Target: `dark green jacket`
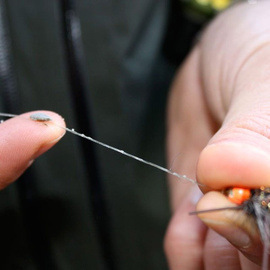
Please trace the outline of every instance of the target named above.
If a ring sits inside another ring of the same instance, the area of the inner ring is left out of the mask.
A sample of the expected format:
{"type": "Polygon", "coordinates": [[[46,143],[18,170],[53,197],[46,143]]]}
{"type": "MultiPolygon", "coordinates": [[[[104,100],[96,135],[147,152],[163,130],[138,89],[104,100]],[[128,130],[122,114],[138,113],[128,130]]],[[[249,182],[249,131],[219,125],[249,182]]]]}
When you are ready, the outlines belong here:
{"type": "MultiPolygon", "coordinates": [[[[92,162],[83,160],[80,138],[67,134],[56,147],[37,160],[26,175],[0,193],[0,269],[76,269],[162,270],[167,268],[163,248],[163,239],[170,213],[168,203],[166,176],[161,172],[118,154],[96,146],[98,165],[101,177],[106,206],[110,219],[108,226],[108,233],[112,243],[113,261],[114,267],[108,268],[105,261],[97,226],[95,212],[91,203],[91,191],[85,165],[92,162]]],[[[165,118],[165,109],[167,93],[175,70],[190,44],[182,22],[180,9],[172,11],[170,1],[165,0],[107,1],[77,0],[76,5],[81,24],[87,87],[86,102],[91,110],[92,122],[95,138],[161,165],[165,164],[164,150],[165,118]]],[[[6,16],[11,42],[12,62],[14,67],[20,112],[42,109],[52,110],[62,115],[65,119],[68,127],[78,129],[77,125],[66,64],[62,31],[59,1],[37,0],[7,0],[6,5],[6,16]]],[[[7,109],[3,98],[1,108],[7,109]]]]}

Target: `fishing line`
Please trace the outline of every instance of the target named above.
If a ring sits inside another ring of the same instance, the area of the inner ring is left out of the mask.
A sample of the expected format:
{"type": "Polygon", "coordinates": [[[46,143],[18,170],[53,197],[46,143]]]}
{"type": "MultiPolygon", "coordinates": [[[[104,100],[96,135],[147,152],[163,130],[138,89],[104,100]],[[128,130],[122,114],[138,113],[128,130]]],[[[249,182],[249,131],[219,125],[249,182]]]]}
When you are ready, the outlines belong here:
{"type": "MultiPolygon", "coordinates": [[[[133,159],[162,171],[173,176],[177,177],[178,179],[185,180],[189,182],[200,186],[204,186],[205,185],[199,183],[195,180],[190,178],[185,175],[180,174],[174,171],[161,166],[152,162],[148,161],[136,156],[126,152],[125,151],[109,145],[93,138],[84,134],[80,133],[76,131],[72,128],[64,127],[54,123],[52,124],[70,133],[83,138],[101,146],[111,150],[119,153],[133,159]]],[[[42,122],[52,121],[53,119],[49,116],[47,114],[41,113],[34,113],[30,115],[30,119],[35,121],[42,122]]],[[[11,118],[16,117],[23,117],[18,115],[0,112],[0,116],[11,118]]]]}
{"type": "MultiPolygon", "coordinates": [[[[76,131],[72,128],[65,127],[56,124],[52,122],[53,125],[62,129],[74,135],[90,141],[101,146],[113,151],[117,152],[130,158],[138,161],[147,165],[155,168],[173,176],[177,177],[178,179],[185,180],[192,183],[201,186],[205,186],[199,183],[195,180],[190,178],[185,175],[181,175],[174,171],[161,166],[126,152],[125,151],[109,145],[84,134],[76,131]]],[[[220,211],[229,210],[244,210],[248,215],[251,210],[249,209],[251,204],[255,206],[252,206],[257,209],[256,214],[253,215],[259,228],[262,227],[259,225],[268,226],[269,224],[259,217],[260,215],[265,216],[265,214],[257,201],[261,197],[260,195],[255,201],[250,199],[246,204],[236,206],[232,207],[227,207],[212,209],[198,211],[194,211],[189,213],[191,215],[196,215],[204,213],[220,211]],[[258,204],[256,206],[256,201],[258,204]]],[[[267,237],[264,237],[265,232],[259,229],[264,246],[262,266],[262,270],[268,269],[268,264],[269,240],[269,231],[266,232],[267,237]]],[[[53,119],[45,113],[32,113],[28,119],[39,122],[43,122],[46,126],[46,122],[51,122],[53,119]]],[[[26,118],[19,115],[4,113],[0,112],[0,116],[11,118],[16,117],[26,118]]],[[[270,218],[268,218],[269,223],[270,222],[270,218]]],[[[260,191],[264,192],[264,189],[260,191]]],[[[270,194],[270,191],[267,192],[270,194]]]]}

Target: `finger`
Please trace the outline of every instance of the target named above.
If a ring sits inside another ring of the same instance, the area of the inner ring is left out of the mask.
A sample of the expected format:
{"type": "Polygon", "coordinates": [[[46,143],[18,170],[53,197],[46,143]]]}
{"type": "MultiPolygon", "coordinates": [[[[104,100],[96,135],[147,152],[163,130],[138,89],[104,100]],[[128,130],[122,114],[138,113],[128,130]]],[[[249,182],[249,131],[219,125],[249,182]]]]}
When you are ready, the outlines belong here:
{"type": "Polygon", "coordinates": [[[270,40],[269,29],[270,17],[266,10],[270,7],[269,2],[264,1],[253,7],[243,4],[223,14],[206,33],[202,46],[206,50],[205,46],[210,46],[205,54],[202,66],[205,73],[205,88],[207,100],[212,113],[223,123],[221,128],[211,140],[200,156],[197,173],[199,180],[209,187],[216,189],[221,189],[225,187],[238,185],[254,188],[262,185],[266,186],[270,185],[270,136],[269,129],[270,113],[269,76],[270,64],[268,60],[270,53],[270,40]],[[217,50],[218,43],[222,44],[222,50],[226,53],[219,59],[212,58],[213,62],[208,66],[207,57],[213,56],[213,51],[217,50]],[[215,34],[218,26],[222,28],[228,35],[225,40],[232,40],[233,45],[223,42],[225,38],[215,34]],[[230,24],[238,20],[239,14],[244,14],[241,24],[232,29],[230,24]],[[258,26],[251,24],[255,15],[261,10],[258,26]],[[244,31],[244,27],[250,27],[249,31],[244,31]],[[215,36],[215,42],[212,42],[211,36],[215,36]],[[219,74],[213,73],[220,70],[219,74]],[[227,20],[231,23],[226,24],[227,20]]]}
{"type": "MultiPolygon", "coordinates": [[[[264,74],[254,72],[256,84],[247,84],[244,91],[236,87],[230,109],[223,125],[219,131],[211,140],[208,146],[203,150],[199,160],[197,175],[201,182],[214,189],[222,189],[232,186],[241,186],[253,188],[270,185],[270,147],[268,129],[267,127],[270,120],[269,95],[269,83],[264,74]]],[[[225,223],[229,226],[216,225],[208,220],[207,225],[225,237],[239,249],[247,258],[256,263],[260,264],[262,260],[262,246],[259,239],[259,234],[252,234],[252,228],[257,228],[255,220],[244,221],[240,218],[232,223],[234,219],[232,215],[225,223]],[[249,238],[250,244],[245,246],[243,240],[249,238]],[[231,233],[232,230],[238,232],[235,239],[235,234],[231,233]]],[[[257,51],[245,66],[239,75],[239,80],[243,83],[245,79],[251,77],[250,72],[260,65],[264,69],[269,69],[268,64],[264,60],[265,56],[270,54],[270,48],[266,46],[257,51]]],[[[209,199],[208,209],[216,207],[216,199],[209,199]]],[[[213,212],[214,219],[219,215],[213,212]]],[[[225,200],[222,204],[226,205],[225,200]]]]}
{"type": "MultiPolygon", "coordinates": [[[[205,270],[227,270],[225,269],[234,270],[238,270],[242,269],[240,264],[239,255],[237,249],[230,244],[226,239],[222,237],[213,230],[209,229],[207,235],[204,248],[204,262],[205,270]]],[[[245,269],[247,268],[242,268],[245,269]]]]}
{"type": "Polygon", "coordinates": [[[165,240],[165,250],[170,268],[170,270],[180,270],[178,269],[192,270],[203,269],[203,246],[206,228],[199,219],[195,216],[189,216],[187,212],[194,211],[196,200],[198,196],[198,191],[192,190],[178,208],[170,222],[166,235],[165,240]]]}
{"type": "MultiPolygon", "coordinates": [[[[255,263],[260,264],[262,259],[262,246],[259,232],[257,228],[256,223],[252,216],[248,216],[241,210],[233,210],[229,209],[227,210],[208,212],[199,214],[200,219],[209,227],[224,237],[234,246],[238,249],[247,257],[255,263]]],[[[226,207],[235,207],[236,205],[232,203],[222,194],[218,192],[209,192],[200,200],[197,206],[198,211],[204,210],[215,209],[226,207]]]]}
{"type": "Polygon", "coordinates": [[[248,270],[264,270],[261,265],[256,264],[248,259],[248,258],[239,252],[240,253],[239,255],[241,264],[241,268],[239,269],[248,270]]]}
{"type": "MultiPolygon", "coordinates": [[[[245,75],[241,72],[247,67],[251,58],[255,56],[264,46],[269,46],[270,20],[269,13],[270,1],[257,1],[255,5],[251,5],[249,2],[243,2],[233,6],[224,12],[218,15],[208,26],[201,37],[199,45],[202,52],[201,57],[201,82],[205,90],[205,97],[211,113],[218,122],[222,123],[233,101],[233,95],[237,94],[236,87],[239,81],[241,75],[244,83],[239,89],[247,93],[246,86],[254,85],[255,94],[260,95],[258,87],[262,82],[269,81],[267,74],[268,69],[261,65],[268,63],[266,54],[259,65],[254,66],[250,73],[245,75]],[[254,24],[254,18],[260,14],[260,18],[254,24]],[[262,75],[264,75],[264,80],[260,81],[262,75]]],[[[256,95],[255,95],[252,100],[256,103],[256,95]]],[[[245,97],[241,100],[245,103],[245,97]]]]}
{"type": "Polygon", "coordinates": [[[65,131],[57,126],[66,126],[61,116],[51,112],[44,111],[44,113],[52,118],[52,121],[40,122],[32,120],[28,117],[35,112],[26,113],[8,120],[0,124],[0,189],[2,189],[15,180],[31,165],[34,159],[49,149],[64,135],[65,131]]]}
{"type": "MultiPolygon", "coordinates": [[[[269,7],[269,2],[260,3],[253,8],[248,5],[244,4],[230,10],[219,17],[206,32],[202,45],[204,51],[209,50],[203,55],[202,65],[207,102],[211,112],[219,122],[223,122],[221,127],[202,152],[199,159],[197,172],[198,180],[210,188],[220,190],[227,187],[240,186],[255,188],[270,185],[270,141],[269,128],[270,114],[269,75],[270,65],[267,59],[270,55],[269,16],[266,11],[269,7]],[[223,37],[215,34],[218,27],[223,29],[222,34],[227,33],[226,39],[233,42],[228,44],[223,37]],[[217,51],[219,45],[224,53],[217,58],[213,58],[213,52],[217,51]],[[252,24],[254,15],[260,13],[260,19],[258,25],[252,24]],[[230,25],[237,21],[240,13],[243,19],[233,30],[230,25]],[[209,66],[209,59],[214,59],[209,66]]],[[[240,216],[241,212],[225,211],[228,214],[215,212],[207,214],[206,224],[225,237],[238,248],[251,260],[257,263],[261,261],[262,246],[258,232],[252,233],[257,226],[254,220],[242,217],[235,220],[234,216],[240,216]],[[229,219],[221,219],[224,215],[229,219]]],[[[213,194],[208,194],[204,200],[208,202],[207,208],[216,208],[219,201],[221,207],[228,205],[227,199],[220,195],[213,199],[213,194]]]]}

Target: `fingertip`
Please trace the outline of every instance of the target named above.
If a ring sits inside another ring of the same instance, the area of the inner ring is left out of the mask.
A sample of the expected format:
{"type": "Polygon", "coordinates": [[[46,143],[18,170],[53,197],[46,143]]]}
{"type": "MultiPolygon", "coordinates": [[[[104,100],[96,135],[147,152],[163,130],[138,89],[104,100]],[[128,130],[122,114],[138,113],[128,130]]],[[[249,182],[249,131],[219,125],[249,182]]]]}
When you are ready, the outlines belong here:
{"type": "Polygon", "coordinates": [[[254,237],[258,237],[258,231],[255,219],[250,215],[246,214],[243,209],[239,208],[239,206],[229,201],[227,197],[221,193],[216,191],[211,191],[204,195],[197,205],[197,211],[206,211],[198,215],[201,220],[209,226],[216,231],[222,229],[226,226],[230,226],[241,229],[247,232],[250,236],[254,237]],[[207,210],[214,210],[217,209],[217,211],[211,211],[207,212],[207,210]]]}
{"type": "Polygon", "coordinates": [[[198,214],[199,218],[209,227],[225,238],[233,245],[244,253],[254,261],[259,261],[261,254],[262,246],[259,233],[255,219],[251,216],[246,214],[243,210],[239,210],[229,209],[238,206],[228,200],[225,195],[224,195],[219,192],[213,191],[206,194],[199,202],[197,206],[197,211],[202,211],[214,209],[225,208],[229,208],[226,210],[221,210],[210,212],[206,212],[198,214]]]}
{"type": "Polygon", "coordinates": [[[63,117],[60,115],[54,112],[48,111],[34,111],[22,115],[23,117],[27,117],[28,118],[34,122],[36,122],[35,125],[39,125],[43,134],[42,133],[43,140],[42,144],[40,146],[39,150],[36,152],[35,157],[36,158],[42,154],[47,151],[52,147],[65,135],[66,131],[65,129],[66,125],[63,117]],[[51,120],[44,120],[42,119],[46,119],[46,115],[51,120]]]}
{"type": "Polygon", "coordinates": [[[52,120],[48,121],[31,120],[30,116],[37,113],[37,111],[33,112],[29,112],[4,121],[0,126],[0,147],[1,151],[0,160],[0,190],[15,180],[30,166],[34,159],[52,147],[65,133],[64,129],[65,125],[63,118],[58,114],[48,111],[38,111],[49,116],[52,120]]]}
{"type": "Polygon", "coordinates": [[[197,169],[197,175],[198,181],[207,187],[217,190],[221,190],[228,187],[235,186],[242,186],[252,188],[257,188],[260,186],[269,186],[270,172],[270,157],[268,153],[256,146],[238,141],[236,142],[220,142],[206,146],[199,158],[197,169]]]}

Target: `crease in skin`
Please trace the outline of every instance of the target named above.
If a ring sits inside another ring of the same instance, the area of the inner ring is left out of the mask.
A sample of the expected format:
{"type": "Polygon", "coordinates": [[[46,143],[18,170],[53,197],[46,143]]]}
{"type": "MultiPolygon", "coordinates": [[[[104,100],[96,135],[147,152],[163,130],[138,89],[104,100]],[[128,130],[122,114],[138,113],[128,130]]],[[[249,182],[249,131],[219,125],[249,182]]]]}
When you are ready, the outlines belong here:
{"type": "MultiPolygon", "coordinates": [[[[246,56],[242,62],[242,63],[239,67],[236,73],[232,84],[232,88],[230,89],[233,89],[231,93],[231,99],[228,105],[228,108],[230,103],[231,105],[231,101],[233,97],[235,94],[237,82],[240,74],[243,69],[246,65],[251,59],[252,58],[261,50],[266,47],[270,45],[270,42],[268,41],[259,45],[247,55],[246,56]]],[[[266,30],[269,31],[269,30],[270,29],[266,30]]]]}
{"type": "MultiPolygon", "coordinates": [[[[228,111],[235,93],[234,94],[235,87],[242,70],[253,56],[264,47],[269,46],[269,27],[261,27],[260,24],[254,21],[253,17],[249,16],[249,8],[247,8],[247,3],[238,4],[238,6],[233,9],[230,8],[218,16],[215,21],[207,27],[200,43],[202,47],[211,47],[212,52],[219,49],[219,54],[217,55],[210,54],[203,57],[201,67],[203,73],[205,73],[207,79],[213,75],[216,79],[215,84],[209,85],[203,84],[205,89],[212,89],[212,91],[216,96],[214,98],[218,105],[213,107],[210,102],[210,107],[213,111],[213,118],[217,115],[220,122],[222,122],[228,111]],[[239,8],[243,8],[244,12],[244,19],[240,23],[232,26],[236,28],[231,34],[232,25],[230,21],[225,21],[226,13],[231,13],[232,19],[237,19],[236,15],[239,8]],[[218,32],[221,27],[225,28],[229,36],[218,34],[215,42],[209,43],[210,37],[213,33],[218,32]],[[249,28],[250,28],[249,35],[242,36],[243,30],[249,28]],[[210,65],[206,57],[211,58],[211,63],[210,65]],[[214,65],[219,68],[211,69],[210,67],[214,65]],[[219,70],[219,74],[214,74],[215,70],[219,70]],[[233,89],[229,93],[228,89],[233,89]],[[219,110],[219,113],[214,113],[219,110]],[[233,48],[233,50],[227,48],[233,48]],[[247,15],[245,19],[245,14],[247,15]]],[[[268,21],[268,16],[265,11],[262,18],[264,21],[268,21]]],[[[266,4],[266,9],[269,7],[266,4]]],[[[211,101],[213,97],[209,101],[211,101]]]]}
{"type": "Polygon", "coordinates": [[[270,125],[267,119],[262,119],[262,118],[259,114],[258,116],[253,114],[252,117],[248,118],[242,119],[237,120],[236,125],[234,126],[236,129],[243,130],[243,132],[247,131],[247,132],[255,135],[259,135],[258,134],[269,140],[270,138],[270,132],[269,134],[270,125]]]}

